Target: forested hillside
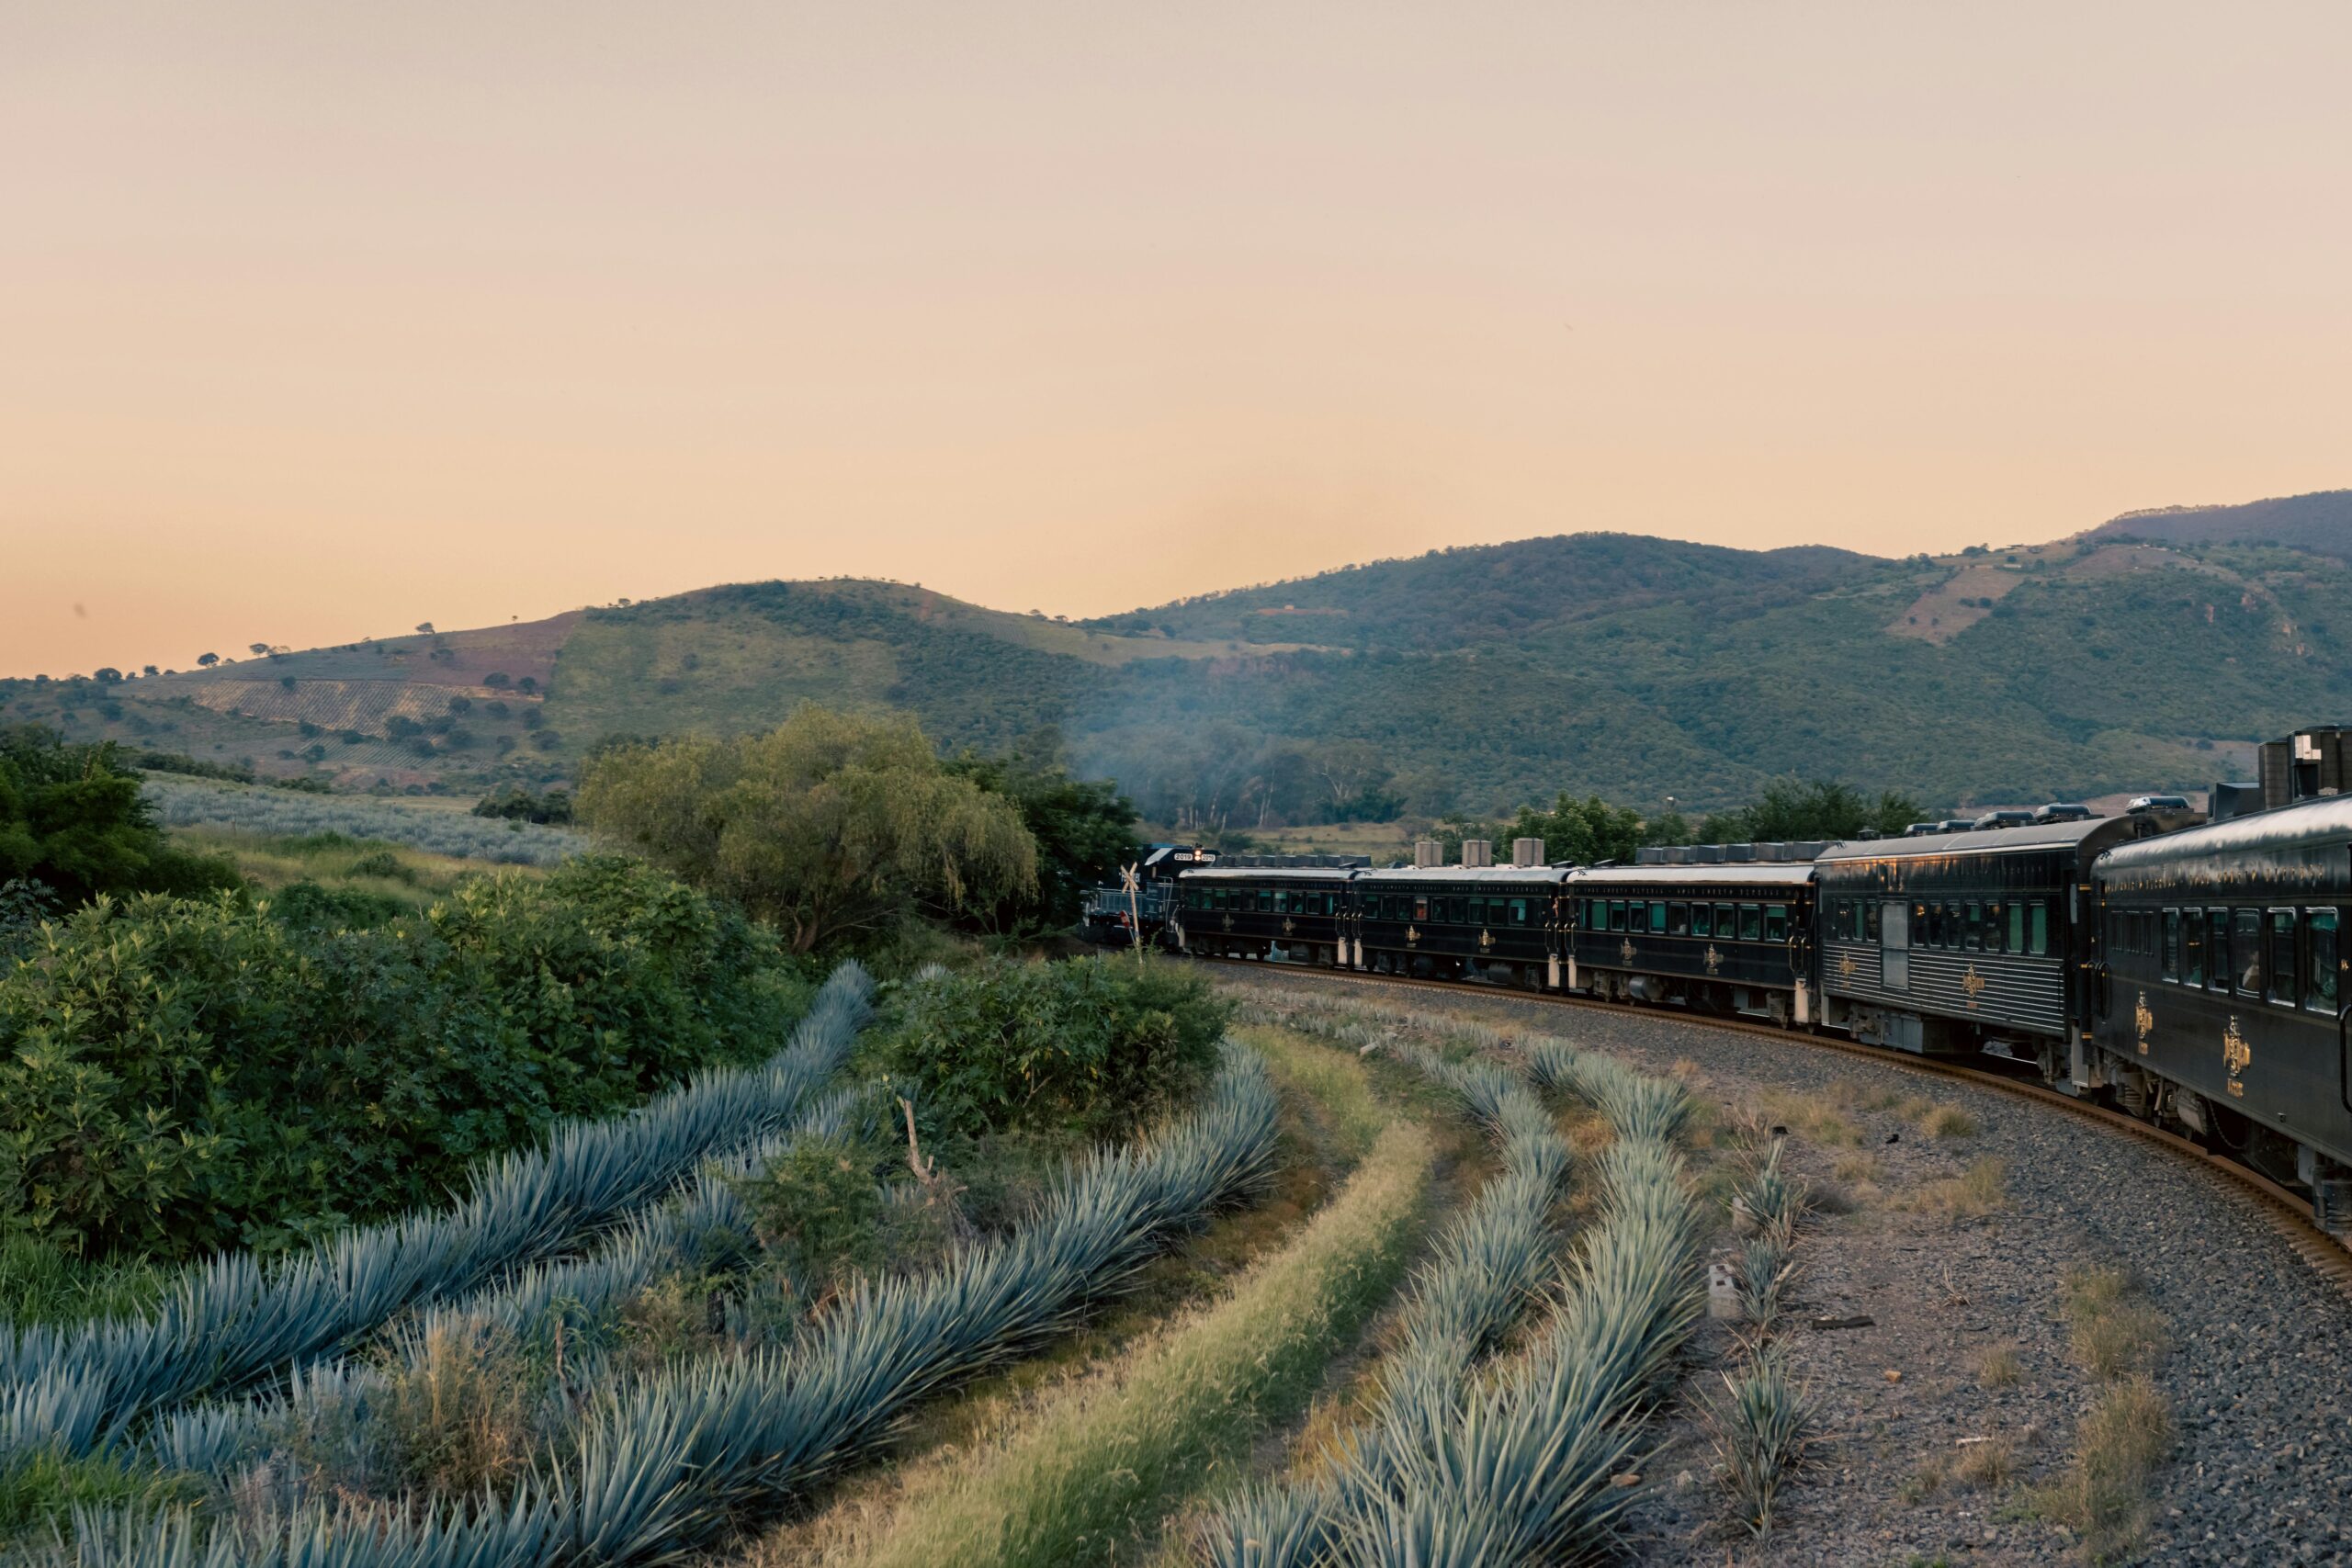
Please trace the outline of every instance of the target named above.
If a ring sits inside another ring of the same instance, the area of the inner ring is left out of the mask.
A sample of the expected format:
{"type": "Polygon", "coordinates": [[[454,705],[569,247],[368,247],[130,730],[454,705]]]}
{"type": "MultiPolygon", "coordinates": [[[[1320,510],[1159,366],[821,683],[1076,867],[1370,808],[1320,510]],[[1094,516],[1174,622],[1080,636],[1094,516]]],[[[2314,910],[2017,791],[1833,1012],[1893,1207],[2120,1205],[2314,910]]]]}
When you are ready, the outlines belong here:
{"type": "Polygon", "coordinates": [[[2228,505],[2170,507],[2121,514],[2093,532],[2098,539],[2131,538],[2172,544],[2266,542],[2340,558],[2352,558],[2352,490],[2339,490],[2228,505]]]}
{"type": "Polygon", "coordinates": [[[1940,807],[2204,784],[2244,769],[2243,744],[2352,707],[2352,565],[2327,553],[2255,543],[2148,543],[2103,532],[2059,544],[1891,560],[1820,548],[1750,552],[1617,535],[1580,535],[1446,551],[1157,606],[1081,624],[984,609],[909,585],[848,581],[744,584],[480,632],[434,633],[303,653],[264,648],[206,670],[0,686],[0,714],[266,775],[305,774],[340,789],[472,791],[503,781],[560,782],[606,739],[771,727],[801,700],[910,711],[944,747],[991,753],[1055,738],[1078,769],[1114,775],[1156,821],[1237,826],[1491,810],[1568,792],[1701,811],[1749,799],[1767,778],[1792,774],[1905,791],[1940,807]]]}

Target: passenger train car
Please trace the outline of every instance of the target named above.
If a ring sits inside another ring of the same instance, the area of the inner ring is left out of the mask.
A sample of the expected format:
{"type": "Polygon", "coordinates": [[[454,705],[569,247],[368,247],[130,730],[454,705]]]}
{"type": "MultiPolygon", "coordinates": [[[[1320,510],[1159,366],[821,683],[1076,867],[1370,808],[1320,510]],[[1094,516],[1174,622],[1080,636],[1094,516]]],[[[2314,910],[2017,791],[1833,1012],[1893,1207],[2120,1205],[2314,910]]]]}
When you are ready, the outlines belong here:
{"type": "Polygon", "coordinates": [[[2344,922],[2352,910],[2352,731],[2299,734],[2275,778],[2267,746],[2261,809],[2221,822],[2186,826],[2167,796],[2120,817],[2077,819],[2072,807],[2017,826],[1921,825],[1900,839],[1645,851],[1634,865],[1216,865],[1181,869],[1162,938],[1177,951],[1500,986],[1756,1018],[1918,1054],[1984,1054],[2033,1065],[2047,1082],[2227,1146],[2277,1179],[2306,1186],[2324,1225],[2352,1235],[2352,1026],[2344,922]]]}

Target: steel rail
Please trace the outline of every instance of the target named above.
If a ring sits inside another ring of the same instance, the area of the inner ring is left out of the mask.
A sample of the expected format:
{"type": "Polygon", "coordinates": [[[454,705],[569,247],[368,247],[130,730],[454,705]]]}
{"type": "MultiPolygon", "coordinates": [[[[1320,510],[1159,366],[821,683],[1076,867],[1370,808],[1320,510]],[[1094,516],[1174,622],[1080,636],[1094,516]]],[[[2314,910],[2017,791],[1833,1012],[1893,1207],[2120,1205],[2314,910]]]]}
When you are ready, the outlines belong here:
{"type": "Polygon", "coordinates": [[[1917,1055],[1824,1034],[1682,1010],[1540,991],[1509,990],[1466,982],[1407,977],[1187,953],[1196,961],[1281,977],[1382,988],[1428,990],[1460,998],[1530,1002],[1667,1020],[1837,1052],[1872,1062],[1960,1081],[2060,1110],[2162,1147],[2249,1195],[2300,1258],[2348,1301],[2352,1296],[2352,1245],[2320,1228],[2312,1216],[2308,1201],[2251,1166],[2181,1135],[2117,1111],[2033,1083],[1948,1059],[1917,1055]]]}

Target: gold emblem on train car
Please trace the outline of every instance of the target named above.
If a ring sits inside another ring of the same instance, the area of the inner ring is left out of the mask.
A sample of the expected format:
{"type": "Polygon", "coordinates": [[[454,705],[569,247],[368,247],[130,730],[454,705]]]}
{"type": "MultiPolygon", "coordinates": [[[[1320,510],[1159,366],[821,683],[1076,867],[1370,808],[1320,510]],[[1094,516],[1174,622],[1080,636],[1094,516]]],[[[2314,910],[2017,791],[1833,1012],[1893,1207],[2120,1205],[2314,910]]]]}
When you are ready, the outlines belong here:
{"type": "Polygon", "coordinates": [[[1703,956],[1704,965],[1710,975],[1716,973],[1722,961],[1722,956],[1711,942],[1703,956]]]}
{"type": "Polygon", "coordinates": [[[1838,964],[1838,969],[1841,977],[1850,980],[1857,973],[1858,964],[1854,956],[1850,952],[1840,954],[1838,964]]]}
{"type": "Polygon", "coordinates": [[[1978,974],[1972,962],[1961,981],[1962,987],[1967,995],[1967,1006],[1973,1010],[1978,1006],[1979,998],[1989,983],[1978,974]]]}
{"type": "Polygon", "coordinates": [[[2148,1004],[2145,990],[2142,989],[2138,994],[2133,1014],[2133,1020],[2139,1055],[2148,1055],[2154,1021],[2148,1004]]]}
{"type": "Polygon", "coordinates": [[[1494,941],[1490,931],[1483,930],[1479,939],[1479,944],[1482,950],[1492,948],[1494,941]]]}
{"type": "Polygon", "coordinates": [[[2242,1098],[2244,1093],[2242,1075],[2251,1059],[2250,1044],[2239,1032],[2235,1016],[2232,1014],[2222,1038],[2223,1061],[2227,1077],[2225,1087],[2230,1096],[2242,1098]]]}
{"type": "Polygon", "coordinates": [[[1629,965],[1633,963],[1637,951],[1629,938],[1621,943],[1620,953],[1622,961],[1629,965]]]}
{"type": "Polygon", "coordinates": [[[1294,933],[1295,924],[1293,919],[1286,917],[1283,921],[1281,929],[1283,934],[1287,936],[1294,933]]]}
{"type": "Polygon", "coordinates": [[[1229,931],[1233,927],[1233,916],[1229,913],[1223,915],[1222,923],[1223,929],[1229,931]]]}
{"type": "Polygon", "coordinates": [[[1418,942],[1419,934],[1416,927],[1408,925],[1406,939],[1409,944],[1418,942]]]}

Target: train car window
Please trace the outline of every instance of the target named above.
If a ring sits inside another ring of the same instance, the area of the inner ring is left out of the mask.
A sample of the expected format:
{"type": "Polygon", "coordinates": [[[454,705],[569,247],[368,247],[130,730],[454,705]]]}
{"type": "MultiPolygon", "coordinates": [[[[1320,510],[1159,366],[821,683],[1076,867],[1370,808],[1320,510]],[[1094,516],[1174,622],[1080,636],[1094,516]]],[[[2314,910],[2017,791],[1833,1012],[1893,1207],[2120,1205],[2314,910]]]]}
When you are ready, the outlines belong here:
{"type": "Polygon", "coordinates": [[[1679,936],[1690,934],[1690,905],[1686,902],[1670,902],[1668,906],[1667,934],[1679,936]]]}
{"type": "Polygon", "coordinates": [[[1741,941],[1759,941],[1762,936],[1762,914],[1760,906],[1756,904],[1743,904],[1738,907],[1738,931],[1741,941]]]}
{"type": "Polygon", "coordinates": [[[2010,903],[2008,909],[2007,951],[2022,953],[2028,952],[2027,931],[2029,906],[2023,901],[2010,903]]]}
{"type": "Polygon", "coordinates": [[[2179,976],[2180,913],[2177,908],[2166,908],[2162,912],[2162,929],[2159,956],[2161,978],[2175,981],[2179,976]]]}
{"type": "Polygon", "coordinates": [[[2331,908],[2307,909],[2304,921],[2309,961],[2304,993],[2304,1007],[2331,1014],[2337,1010],[2339,965],[2337,928],[2339,911],[2331,908]]]}
{"type": "Polygon", "coordinates": [[[2269,942],[2266,997],[2270,1001],[2294,1006],[2299,1001],[2297,952],[2297,914],[2291,908],[2268,910],[2267,920],[2269,942]]]}
{"type": "Polygon", "coordinates": [[[1647,930],[1653,934],[1665,934],[1668,924],[1668,906],[1662,901],[1651,901],[1648,906],[1647,930]]]}
{"type": "Polygon", "coordinates": [[[1474,897],[1469,900],[1469,923],[1484,927],[1488,923],[1488,901],[1479,897],[1474,897]]]}
{"type": "Polygon", "coordinates": [[[1609,908],[1608,930],[1613,932],[1623,932],[1626,929],[1626,906],[1623,901],[1611,900],[1609,908]]]}
{"type": "Polygon", "coordinates": [[[1273,913],[1290,913],[1291,890],[1279,888],[1273,891],[1273,913]]]}
{"type": "Polygon", "coordinates": [[[1413,898],[1412,919],[1417,921],[1426,922],[1430,919],[1430,900],[1425,897],[1413,898]]]}
{"type": "Polygon", "coordinates": [[[2226,908],[2209,908],[2206,912],[2208,937],[2208,988],[2223,992],[2229,989],[2233,975],[2229,912],[2226,908]]]}
{"type": "Polygon", "coordinates": [[[1771,904],[1765,908],[1764,939],[1770,942],[1781,942],[1787,940],[1788,907],[1781,904],[1771,904]]]}
{"type": "Polygon", "coordinates": [[[1714,905],[1714,933],[1717,937],[1727,940],[1735,938],[1738,930],[1736,910],[1733,905],[1727,904],[1714,905]]]}
{"type": "Polygon", "coordinates": [[[1997,953],[2005,950],[2006,912],[2007,907],[2002,901],[1987,901],[1985,908],[1985,919],[1983,935],[1984,947],[1985,951],[1997,953]]]}
{"type": "Polygon", "coordinates": [[[1529,900],[1522,898],[1515,898],[1509,901],[1510,921],[1513,926],[1526,926],[1529,922],[1529,900]]]}
{"type": "Polygon", "coordinates": [[[2232,953],[2238,994],[2257,998],[2263,991],[2264,949],[2262,911],[2249,908],[2234,910],[2232,938],[2232,953]]]}
{"type": "Polygon", "coordinates": [[[1690,931],[1693,937],[1710,937],[1713,933],[1712,906],[1703,903],[1690,905],[1690,931]]]}
{"type": "Polygon", "coordinates": [[[2180,980],[2187,986],[2200,987],[2205,984],[2206,962],[2206,928],[2202,911],[2191,908],[2186,911],[2182,923],[2181,963],[2180,980]]]}
{"type": "Polygon", "coordinates": [[[1965,928],[1963,945],[1968,951],[1982,951],[1984,945],[1983,938],[1983,910],[1981,902],[1973,900],[1966,903],[1965,928]]]}
{"type": "Polygon", "coordinates": [[[1881,902],[1875,900],[1868,900],[1864,907],[1865,927],[1865,940],[1874,943],[1880,941],[1882,928],[1881,902]]]}
{"type": "Polygon", "coordinates": [[[2049,951],[2049,911],[2047,902],[2036,900],[2031,903],[2029,909],[2029,932],[2024,950],[2034,955],[2046,955],[2049,951]]]}

